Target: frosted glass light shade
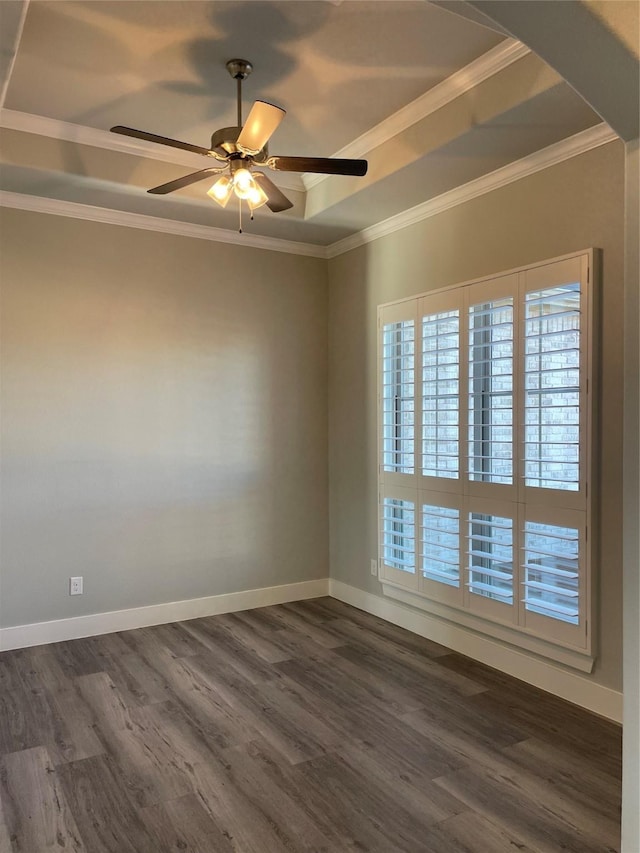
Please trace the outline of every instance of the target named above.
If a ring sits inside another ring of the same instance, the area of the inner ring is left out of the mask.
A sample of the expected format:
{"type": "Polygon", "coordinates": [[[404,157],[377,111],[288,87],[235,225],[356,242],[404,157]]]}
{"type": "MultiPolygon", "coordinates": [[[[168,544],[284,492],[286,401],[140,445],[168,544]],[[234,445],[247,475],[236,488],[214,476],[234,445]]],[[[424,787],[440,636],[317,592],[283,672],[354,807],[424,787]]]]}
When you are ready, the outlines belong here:
{"type": "Polygon", "coordinates": [[[262,188],[253,179],[253,185],[250,190],[247,199],[248,204],[252,212],[267,203],[268,197],[262,188]]]}
{"type": "Polygon", "coordinates": [[[234,188],[232,179],[228,176],[223,176],[217,180],[207,192],[207,195],[210,197],[224,208],[227,204],[234,188]]]}

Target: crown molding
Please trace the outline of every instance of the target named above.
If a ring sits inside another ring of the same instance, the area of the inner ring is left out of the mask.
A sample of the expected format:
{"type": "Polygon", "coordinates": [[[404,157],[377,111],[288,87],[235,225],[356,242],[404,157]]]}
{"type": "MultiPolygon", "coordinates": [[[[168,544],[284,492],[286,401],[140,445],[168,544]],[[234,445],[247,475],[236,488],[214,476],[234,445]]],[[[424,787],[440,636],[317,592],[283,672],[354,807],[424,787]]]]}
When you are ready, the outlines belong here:
{"type": "Polygon", "coordinates": [[[318,258],[331,259],[487,193],[618,139],[617,135],[605,124],[601,123],[501,168],[413,207],[326,247],[317,245],[236,232],[217,228],[77,203],[0,190],[0,206],[65,216],[165,233],[318,258]]]}
{"type": "MultiPolygon", "coordinates": [[[[426,92],[336,152],[331,156],[349,158],[360,158],[391,139],[418,122],[530,53],[530,49],[515,39],[507,39],[485,53],[426,92]]],[[[302,180],[307,190],[326,180],[331,176],[311,174],[304,174],[302,180]]]]}
{"type": "Polygon", "coordinates": [[[327,258],[326,248],[318,245],[238,232],[212,227],[78,203],[7,191],[0,191],[0,207],[4,207],[69,217],[96,222],[218,242],[317,258],[327,258]]]}
{"type": "MultiPolygon", "coordinates": [[[[99,129],[28,113],[2,108],[0,112],[0,127],[7,129],[103,149],[187,167],[193,169],[206,168],[210,165],[222,165],[210,158],[205,158],[201,155],[159,144],[124,136],[99,129]]],[[[304,192],[303,184],[286,178],[281,179],[279,174],[278,182],[279,186],[293,191],[304,192]]]]}
{"type": "Polygon", "coordinates": [[[328,246],[326,252],[328,258],[332,258],[423,220],[569,159],[618,139],[617,135],[605,123],[601,123],[516,161],[424,202],[328,246]]]}

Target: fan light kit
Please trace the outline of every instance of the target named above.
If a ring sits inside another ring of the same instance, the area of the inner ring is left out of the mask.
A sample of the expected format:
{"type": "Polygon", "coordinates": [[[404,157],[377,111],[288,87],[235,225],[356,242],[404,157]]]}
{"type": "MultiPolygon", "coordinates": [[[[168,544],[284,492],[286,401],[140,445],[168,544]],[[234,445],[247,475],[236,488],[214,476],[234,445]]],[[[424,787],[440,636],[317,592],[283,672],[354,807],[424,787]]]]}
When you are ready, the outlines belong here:
{"type": "Polygon", "coordinates": [[[268,142],[286,114],[284,109],[261,100],[255,101],[244,124],[242,122],[242,83],[254,68],[248,60],[234,59],[226,63],[227,72],[237,81],[237,126],[218,129],[212,136],[209,149],[120,125],[111,128],[112,132],[200,154],[225,164],[220,167],[209,167],[148,190],[151,194],[166,194],[213,176],[219,176],[206,194],[224,209],[233,195],[238,199],[240,215],[240,231],[242,231],[242,201],[246,202],[252,218],[255,210],[265,205],[273,212],[280,212],[290,208],[294,205],[265,174],[253,166],[263,166],[275,171],[288,171],[340,175],[362,176],[367,173],[367,160],[304,157],[268,156],[268,142]]]}

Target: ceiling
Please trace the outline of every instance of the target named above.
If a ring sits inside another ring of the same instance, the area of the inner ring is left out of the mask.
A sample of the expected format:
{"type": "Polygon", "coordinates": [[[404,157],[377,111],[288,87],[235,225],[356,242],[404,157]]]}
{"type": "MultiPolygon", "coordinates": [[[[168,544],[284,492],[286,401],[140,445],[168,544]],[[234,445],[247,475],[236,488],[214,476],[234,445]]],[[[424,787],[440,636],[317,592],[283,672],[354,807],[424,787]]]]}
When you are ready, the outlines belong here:
{"type": "Polygon", "coordinates": [[[228,58],[250,59],[256,69],[244,85],[244,116],[256,97],[283,106],[288,113],[270,141],[271,153],[289,155],[367,157],[370,170],[365,178],[303,176],[280,172],[269,175],[295,203],[291,211],[275,214],[263,207],[246,229],[248,233],[326,246],[600,123],[600,119],[552,69],[503,32],[454,13],[467,4],[452,0],[439,4],[418,0],[307,0],[303,2],[130,0],[1,0],[0,7],[2,100],[0,104],[1,151],[0,190],[236,231],[238,210],[221,210],[206,197],[207,181],[166,196],[150,196],[146,189],[208,165],[201,156],[108,133],[118,123],[208,147],[213,130],[236,124],[235,87],[224,66],[228,58]]]}

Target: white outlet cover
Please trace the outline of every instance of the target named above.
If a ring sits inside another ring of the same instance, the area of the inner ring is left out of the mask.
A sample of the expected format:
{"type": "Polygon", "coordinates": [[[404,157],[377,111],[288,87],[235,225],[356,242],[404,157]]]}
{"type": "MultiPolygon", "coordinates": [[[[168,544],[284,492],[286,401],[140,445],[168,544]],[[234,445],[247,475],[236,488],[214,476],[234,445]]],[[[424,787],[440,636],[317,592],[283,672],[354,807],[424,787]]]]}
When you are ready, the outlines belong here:
{"type": "Polygon", "coordinates": [[[83,595],[83,577],[71,577],[69,580],[69,595],[83,595]]]}

